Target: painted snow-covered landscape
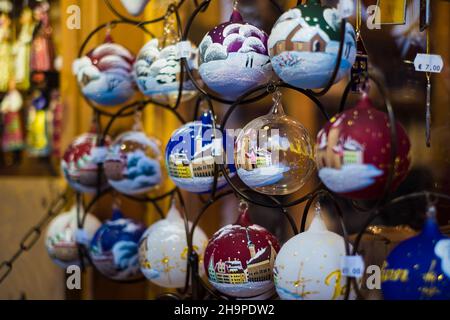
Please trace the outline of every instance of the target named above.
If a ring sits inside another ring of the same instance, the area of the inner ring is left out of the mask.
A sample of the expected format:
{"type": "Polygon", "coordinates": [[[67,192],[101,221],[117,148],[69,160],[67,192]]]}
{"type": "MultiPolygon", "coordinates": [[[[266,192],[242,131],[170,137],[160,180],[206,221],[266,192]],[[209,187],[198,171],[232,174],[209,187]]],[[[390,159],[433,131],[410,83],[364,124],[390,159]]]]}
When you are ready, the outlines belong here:
{"type": "MultiPolygon", "coordinates": [[[[324,20],[325,30],[320,27],[319,18],[303,16],[300,9],[296,8],[288,11],[281,16],[272,30],[268,44],[274,70],[281,79],[294,86],[302,88],[320,88],[325,86],[331,77],[336,63],[340,39],[335,37],[340,27],[340,18],[336,9],[327,8],[320,19],[324,20]]],[[[350,70],[356,58],[356,52],[355,33],[351,24],[347,23],[345,35],[342,59],[336,81],[342,79],[350,70]]]]}
{"type": "MultiPolygon", "coordinates": [[[[167,96],[169,99],[177,96],[180,84],[179,79],[181,71],[180,59],[177,56],[177,49],[176,45],[169,45],[160,50],[158,39],[151,39],[141,50],[134,65],[134,74],[136,82],[140,90],[144,95],[161,99],[162,97],[167,96]]],[[[183,87],[183,96],[182,100],[185,101],[195,96],[196,92],[193,83],[184,78],[183,87]]],[[[188,62],[190,70],[195,73],[198,68],[198,50],[193,48],[193,52],[191,57],[188,62]]]]}
{"type": "Polygon", "coordinates": [[[134,59],[133,55],[126,49],[120,45],[113,43],[105,43],[94,49],[89,55],[76,60],[73,64],[73,71],[76,76],[84,95],[89,99],[99,104],[109,106],[120,104],[125,102],[131,98],[134,93],[134,80],[131,72],[134,59]]]}
{"type": "Polygon", "coordinates": [[[375,179],[383,174],[384,172],[371,164],[345,164],[339,169],[325,167],[319,170],[319,176],[323,183],[333,192],[342,193],[358,191],[370,186],[375,183],[375,179]]]}
{"type": "Polygon", "coordinates": [[[201,60],[201,64],[199,69],[200,75],[207,86],[211,89],[225,96],[235,98],[241,95],[251,89],[270,80],[273,76],[273,72],[267,50],[267,35],[259,29],[249,24],[237,23],[232,23],[225,26],[221,25],[217,27],[207,34],[202,41],[199,47],[201,60]]]}

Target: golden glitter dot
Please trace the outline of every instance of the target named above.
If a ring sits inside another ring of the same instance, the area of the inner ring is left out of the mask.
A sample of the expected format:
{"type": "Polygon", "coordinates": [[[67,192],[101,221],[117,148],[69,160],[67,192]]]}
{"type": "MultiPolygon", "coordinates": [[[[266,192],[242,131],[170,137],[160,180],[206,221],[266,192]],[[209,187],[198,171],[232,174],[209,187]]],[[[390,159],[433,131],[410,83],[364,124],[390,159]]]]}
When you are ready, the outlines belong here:
{"type": "Polygon", "coordinates": [[[164,264],[168,264],[169,263],[169,259],[170,258],[166,257],[162,259],[162,261],[164,264]]]}
{"type": "Polygon", "coordinates": [[[331,123],[333,123],[337,120],[336,117],[332,117],[330,120],[331,123]]]}
{"type": "Polygon", "coordinates": [[[373,120],[374,118],[373,114],[372,116],[371,114],[369,117],[370,120],[373,120]]]}
{"type": "Polygon", "coordinates": [[[370,133],[371,130],[368,128],[367,129],[366,127],[365,132],[370,133]]]}
{"type": "Polygon", "coordinates": [[[347,123],[348,126],[351,126],[355,123],[351,120],[349,120],[347,123]]]}
{"type": "Polygon", "coordinates": [[[415,264],[414,267],[415,270],[417,270],[421,267],[420,266],[419,264],[415,264]]]}
{"type": "Polygon", "coordinates": [[[442,274],[438,276],[438,281],[440,281],[444,280],[444,275],[442,274]]]}

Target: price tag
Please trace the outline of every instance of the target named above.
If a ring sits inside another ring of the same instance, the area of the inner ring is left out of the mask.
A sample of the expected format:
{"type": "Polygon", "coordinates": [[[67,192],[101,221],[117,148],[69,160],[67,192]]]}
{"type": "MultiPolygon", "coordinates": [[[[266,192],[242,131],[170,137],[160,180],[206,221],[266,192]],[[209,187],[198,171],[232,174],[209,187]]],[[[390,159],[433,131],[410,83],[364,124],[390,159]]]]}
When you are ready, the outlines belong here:
{"type": "Polygon", "coordinates": [[[436,243],[435,248],[434,250],[436,255],[441,258],[441,268],[446,275],[450,278],[450,239],[442,239],[436,243]]]}
{"type": "Polygon", "coordinates": [[[94,147],[91,152],[94,163],[100,163],[104,162],[105,159],[108,151],[107,147],[94,147]]]}
{"type": "Polygon", "coordinates": [[[341,18],[347,18],[353,15],[354,9],[354,4],[352,0],[340,0],[339,5],[338,3],[338,8],[341,18]]]}
{"type": "Polygon", "coordinates": [[[191,41],[181,41],[177,43],[177,50],[178,58],[188,58],[191,56],[192,52],[192,46],[190,42],[191,41]]]}
{"type": "Polygon", "coordinates": [[[415,70],[419,72],[427,72],[440,73],[443,69],[443,60],[441,56],[440,55],[428,54],[417,54],[417,55],[414,61],[415,70]]]}
{"type": "Polygon", "coordinates": [[[343,276],[358,278],[362,277],[364,273],[364,262],[361,256],[345,256],[341,258],[341,271],[343,276]]]}
{"type": "Polygon", "coordinates": [[[76,243],[81,244],[87,246],[89,246],[90,242],[90,239],[85,229],[77,229],[75,233],[75,239],[76,243]]]}

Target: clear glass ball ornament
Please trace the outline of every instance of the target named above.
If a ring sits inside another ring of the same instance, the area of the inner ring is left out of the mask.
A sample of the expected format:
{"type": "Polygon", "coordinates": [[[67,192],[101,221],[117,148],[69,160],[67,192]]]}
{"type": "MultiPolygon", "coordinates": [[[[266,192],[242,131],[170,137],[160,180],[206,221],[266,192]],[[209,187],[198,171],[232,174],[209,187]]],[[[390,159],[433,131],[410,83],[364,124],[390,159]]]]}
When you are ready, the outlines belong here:
{"type": "Polygon", "coordinates": [[[247,124],[238,136],[236,142],[235,163],[239,177],[247,186],[261,193],[271,195],[286,195],[298,191],[307,181],[315,169],[313,147],[310,136],[307,130],[301,123],[285,114],[281,102],[281,94],[278,90],[274,95],[274,105],[269,114],[258,118],[247,124]]]}

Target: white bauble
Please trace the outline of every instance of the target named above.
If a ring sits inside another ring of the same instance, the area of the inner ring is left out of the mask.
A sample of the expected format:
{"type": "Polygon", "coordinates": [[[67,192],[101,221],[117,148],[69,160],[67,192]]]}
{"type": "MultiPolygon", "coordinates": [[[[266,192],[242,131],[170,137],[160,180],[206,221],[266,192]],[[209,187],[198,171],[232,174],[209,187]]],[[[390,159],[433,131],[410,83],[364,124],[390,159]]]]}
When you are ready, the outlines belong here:
{"type": "MultiPolygon", "coordinates": [[[[155,284],[162,287],[169,288],[181,288],[185,286],[187,270],[188,254],[188,249],[184,221],[181,217],[180,213],[173,204],[165,219],[161,220],[150,226],[141,238],[139,250],[139,258],[141,270],[145,277],[155,284]]],[[[193,246],[199,257],[199,271],[201,276],[205,273],[202,267],[204,251],[208,242],[208,238],[198,226],[195,230],[193,238],[193,246]]],[[[189,229],[193,226],[189,221],[189,229]]]]}
{"type": "MultiPolygon", "coordinates": [[[[57,265],[63,268],[66,268],[71,265],[76,265],[80,266],[79,254],[76,239],[76,232],[78,228],[77,221],[77,213],[76,208],[74,205],[69,211],[62,213],[54,218],[50,223],[46,234],[45,243],[48,254],[57,265]]],[[[84,229],[88,238],[87,240],[90,241],[98,228],[100,227],[101,223],[96,217],[88,213],[85,220],[84,229]]],[[[84,263],[89,263],[86,259],[84,263]]]]}
{"type": "MultiPolygon", "coordinates": [[[[276,289],[281,299],[290,300],[341,300],[345,298],[346,282],[346,277],[342,275],[340,266],[341,258],[346,255],[344,239],[338,234],[328,231],[322,219],[318,213],[314,218],[308,230],[295,236],[285,243],[279,252],[276,259],[274,268],[276,289]]],[[[354,299],[354,295],[352,292],[349,298],[354,299]]]]}

